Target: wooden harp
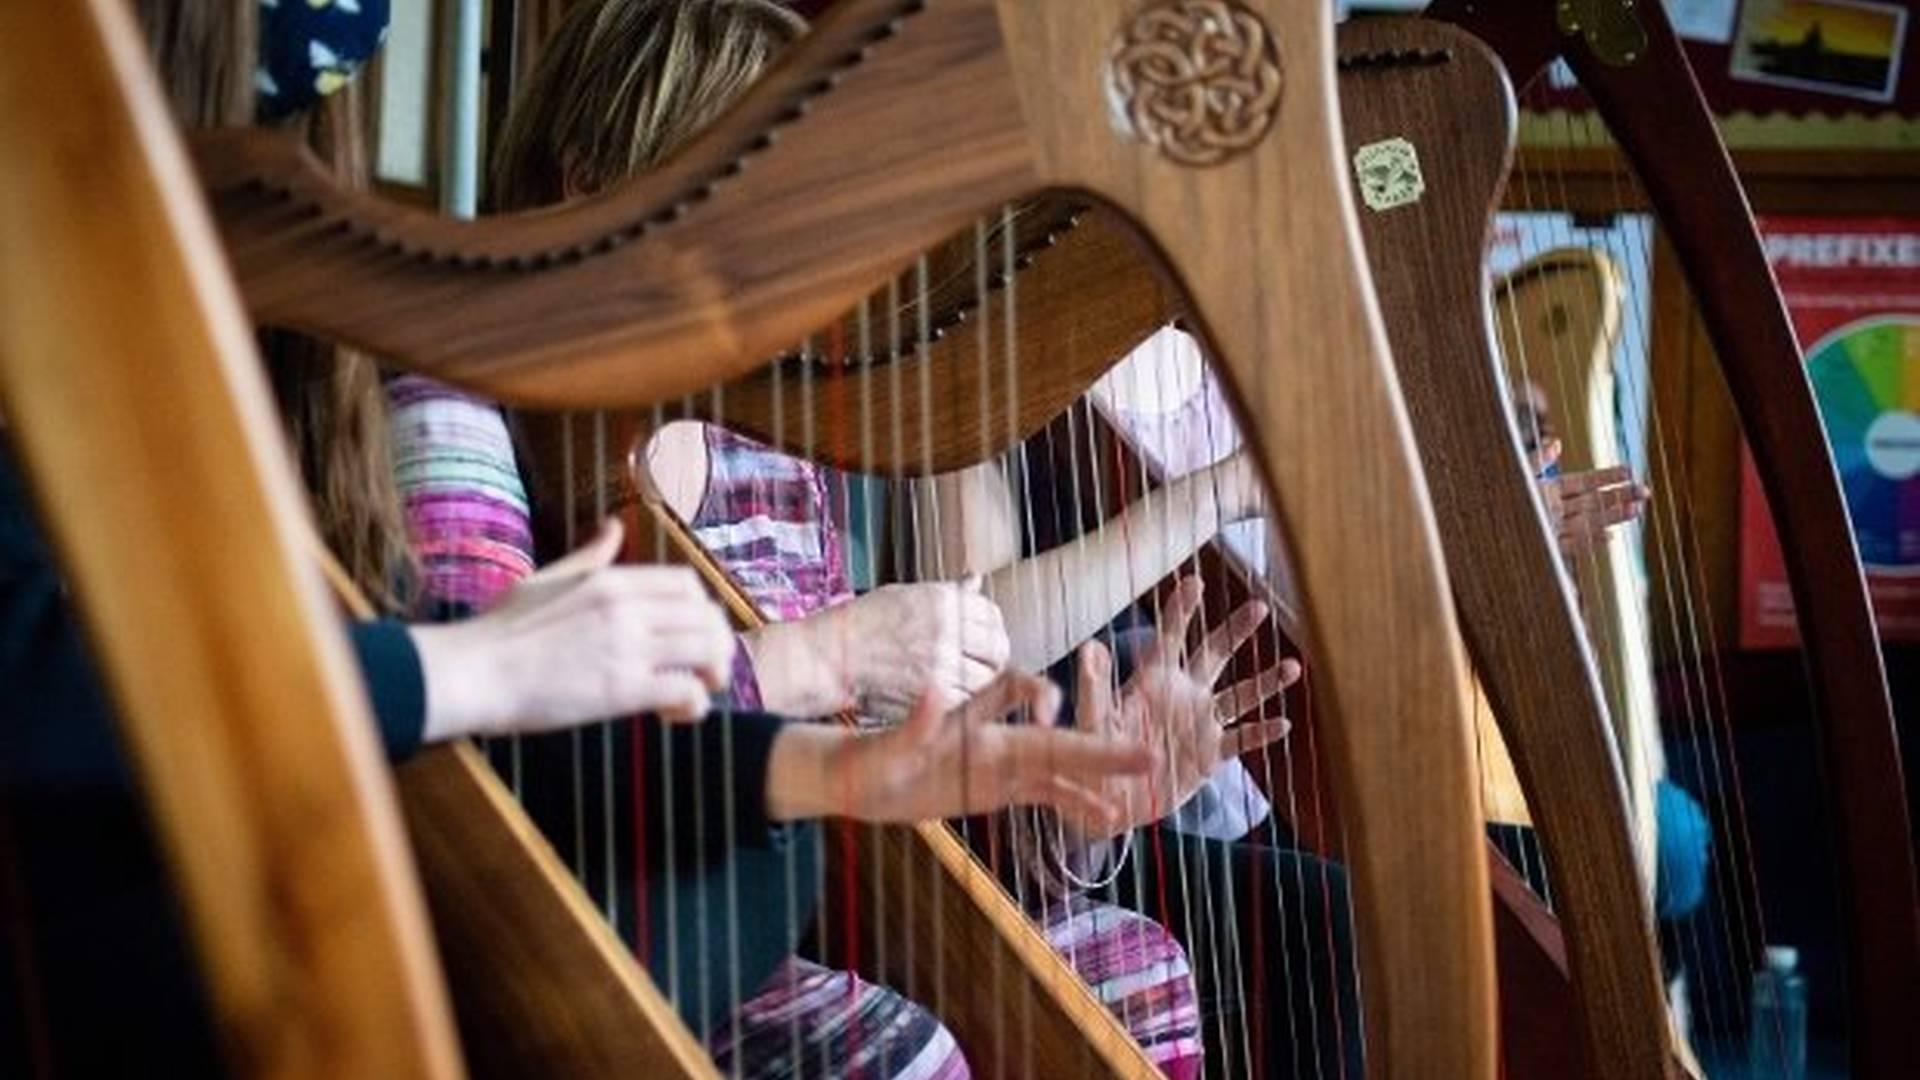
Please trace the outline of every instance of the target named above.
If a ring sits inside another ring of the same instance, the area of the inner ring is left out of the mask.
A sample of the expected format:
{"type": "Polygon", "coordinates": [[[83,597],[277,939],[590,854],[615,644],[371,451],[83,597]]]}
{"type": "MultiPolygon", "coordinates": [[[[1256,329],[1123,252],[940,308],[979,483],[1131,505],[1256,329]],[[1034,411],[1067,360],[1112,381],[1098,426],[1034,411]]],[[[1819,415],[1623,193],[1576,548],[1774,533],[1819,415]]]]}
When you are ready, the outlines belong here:
{"type": "Polygon", "coordinates": [[[1500,55],[1517,86],[1534,80],[1556,56],[1568,63],[1608,127],[1669,241],[1702,314],[1780,531],[1809,663],[1819,741],[1839,862],[1854,1069],[1871,1077],[1907,1075],[1920,1066],[1920,1041],[1902,1004],[1920,996],[1920,902],[1891,700],[1847,510],[1802,359],[1735,173],[1672,26],[1658,4],[1494,5],[1441,1],[1428,13],[1474,32],[1500,55]]]}
{"type": "MultiPolygon", "coordinates": [[[[1149,235],[1184,231],[1169,252],[1202,240],[1191,225],[1155,224],[1153,207],[1189,184],[1237,189],[1248,218],[1304,239],[1349,220],[1340,212],[1276,222],[1256,204],[1315,205],[1338,182],[1330,168],[1311,178],[1282,163],[1273,142],[1206,170],[1178,164],[1143,142],[1112,142],[1101,69],[1114,38],[1090,40],[1052,15],[987,6],[854,4],[834,13],[715,131],[639,186],[577,209],[464,226],[339,197],[268,143],[217,136],[202,145],[203,170],[257,317],[339,338],[509,399],[556,405],[635,402],[664,397],[740,373],[845,308],[915,252],[956,228],[982,203],[1050,186],[1088,188],[1138,217],[1149,235]],[[361,313],[341,321],[315,309],[305,287],[349,265],[367,268],[367,293],[333,299],[361,313]],[[1083,88],[1009,84],[1008,67],[1095,72],[1083,88]],[[647,354],[715,357],[698,371],[634,366],[643,346],[647,354]],[[457,333],[420,332],[419,319],[454,302],[463,313],[457,333]],[[808,135],[814,130],[860,131],[866,161],[808,135]],[[969,116],[930,124],[927,103],[964,102],[969,116]],[[816,211],[858,205],[863,224],[817,216],[816,211]],[[564,306],[569,314],[528,323],[526,312],[564,306]],[[786,225],[763,209],[784,204],[800,213],[786,225]],[[568,341],[592,347],[559,364],[568,341]],[[607,302],[587,299],[596,278],[607,302]]],[[[1266,357],[1244,371],[1278,402],[1281,383],[1319,386],[1327,374],[1302,370],[1283,376],[1276,355],[1334,357],[1348,349],[1230,343],[1329,322],[1323,308],[1249,297],[1213,312],[1202,278],[1243,276],[1217,266],[1180,270],[1218,347],[1266,357]]],[[[1358,892],[1380,893],[1378,917],[1361,912],[1359,936],[1386,949],[1390,940],[1429,949],[1439,939],[1484,942],[1484,895],[1471,825],[1417,858],[1439,864],[1457,840],[1465,863],[1445,872],[1471,883],[1461,911],[1463,938],[1399,908],[1372,877],[1402,856],[1372,865],[1369,795],[1354,790],[1358,892]]],[[[1475,966],[1365,961],[1370,995],[1383,1002],[1408,992],[1424,1008],[1483,1008],[1482,990],[1397,988],[1404,976],[1452,980],[1475,966]]],[[[1411,1023],[1398,1004],[1381,1005],[1369,1027],[1369,1048],[1390,1072],[1402,1037],[1411,1055],[1431,1065],[1444,1031],[1476,1031],[1477,1023],[1411,1023]]],[[[1324,72],[1326,36],[1321,19],[1264,12],[1280,69],[1324,72]]],[[[1281,94],[1279,127],[1304,135],[1310,127],[1289,125],[1297,107],[1324,148],[1327,97],[1292,88],[1281,94]]],[[[1405,717],[1405,705],[1352,703],[1335,682],[1337,711],[1372,718],[1353,729],[1392,741],[1378,717],[1405,717]]],[[[1372,428],[1317,401],[1312,409],[1341,443],[1370,439],[1372,428]]],[[[1458,700],[1458,682],[1437,656],[1412,666],[1440,679],[1435,700],[1458,700]]],[[[1319,580],[1385,580],[1372,571],[1302,568],[1313,593],[1319,580]]],[[[1354,747],[1356,784],[1389,786],[1370,752],[1354,747]]],[[[1473,797],[1452,789],[1433,812],[1456,820],[1473,797]]],[[[1315,626],[1330,663],[1353,643],[1315,626]]],[[[1270,458],[1309,452],[1290,435],[1270,458]]],[[[1310,484],[1306,477],[1274,474],[1283,491],[1310,484]]],[[[1464,755],[1464,734],[1452,724],[1447,736],[1464,755]]],[[[1265,440],[1292,417],[1259,425],[1265,440]]],[[[1294,546],[1304,552],[1319,542],[1300,534],[1294,546]]],[[[1287,413],[1306,407],[1288,393],[1287,413]]],[[[1110,11],[1117,35],[1127,20],[1110,11]]]]}
{"type": "Polygon", "coordinates": [[[104,1],[0,9],[0,33],[25,51],[0,72],[0,234],[0,404],[50,533],[61,554],[122,717],[123,731],[185,900],[225,1050],[238,1071],[261,1075],[458,1076],[460,1057],[411,864],[361,688],[304,540],[309,526],[237,294],[126,4],[104,1]],[[128,522],[149,527],[139,544],[123,542],[128,522]]]}
{"type": "MultiPolygon", "coordinates": [[[[1616,751],[1624,737],[1608,716],[1626,706],[1619,672],[1596,677],[1579,618],[1544,533],[1495,527],[1534,517],[1533,498],[1518,461],[1504,372],[1483,317],[1486,307],[1478,264],[1481,239],[1503,177],[1503,115],[1472,118],[1420,105],[1486,101],[1483,75],[1479,95],[1424,86],[1410,95],[1347,93],[1349,140],[1357,148],[1379,135],[1422,134],[1439,148],[1426,158],[1440,196],[1398,218],[1361,214],[1387,307],[1394,338],[1411,342],[1398,359],[1432,482],[1468,634],[1515,754],[1527,758],[1528,792],[1539,813],[1553,875],[1572,874],[1555,886],[1566,935],[1514,879],[1499,893],[1503,975],[1519,979],[1552,967],[1548,980],[1565,980],[1570,959],[1578,1004],[1564,996],[1512,993],[1505,998],[1508,1064],[1557,1072],[1597,1062],[1646,1074],[1692,1068],[1666,1031],[1664,996],[1654,969],[1646,896],[1645,777],[1628,791],[1618,781],[1621,771],[1646,765],[1645,754],[1616,751]],[[1553,596],[1549,617],[1514,618],[1515,596],[1553,596]],[[1437,225],[1452,241],[1424,251],[1437,225]],[[1470,372],[1459,361],[1464,354],[1478,358],[1470,372]],[[1481,514],[1488,505],[1505,506],[1507,513],[1481,514]],[[1419,349],[1424,342],[1448,342],[1448,348],[1419,349]],[[1577,1043],[1564,1037],[1577,1028],[1586,1033],[1577,1043]]],[[[1384,85],[1398,73],[1411,88],[1421,72],[1486,55],[1446,33],[1363,23],[1343,31],[1343,71],[1357,82],[1373,72],[1384,85]]],[[[1031,290],[1068,267],[1099,267],[1116,293],[1138,288],[1142,319],[1109,327],[1114,348],[1125,348],[1180,308],[1174,297],[1155,310],[1150,277],[1104,259],[1102,223],[1091,218],[1035,254],[1022,286],[1031,290]]],[[[728,388],[730,420],[752,425],[762,384],[750,378],[728,388]]],[[[950,363],[956,350],[933,350],[929,363],[950,363]]],[[[1048,337],[1037,333],[1030,348],[1044,354],[1048,337]]]]}
{"type": "MultiPolygon", "coordinates": [[[[1570,879],[1555,878],[1559,920],[1503,861],[1492,863],[1506,1063],[1526,1071],[1565,1071],[1585,1057],[1650,1075],[1663,1074],[1671,1061],[1644,886],[1632,841],[1607,707],[1574,605],[1519,460],[1481,265],[1482,246],[1504,182],[1512,138],[1512,98],[1495,58],[1467,34],[1428,20],[1356,20],[1338,33],[1337,63],[1350,154],[1398,137],[1421,153],[1432,195],[1360,213],[1391,340],[1404,343],[1395,357],[1435,501],[1462,626],[1548,850],[1575,864],[1570,879]]],[[[1021,249],[1021,355],[1072,378],[1040,386],[984,423],[997,448],[1003,431],[1032,432],[1057,414],[1106,364],[1187,309],[1135,255],[1105,210],[1065,215],[1021,249]],[[1109,318],[1069,318],[1065,300],[1078,280],[1101,280],[1109,318]]],[[[977,443],[982,423],[971,388],[978,346],[961,324],[975,313],[944,307],[932,321],[955,332],[895,362],[933,368],[924,378],[966,390],[901,418],[913,443],[922,422],[936,430],[965,432],[963,447],[977,443]]],[[[777,383],[761,371],[726,386],[726,423],[779,442],[769,403],[777,383]]],[[[996,293],[984,304],[986,322],[1000,325],[1007,299],[996,293]]],[[[942,457],[944,442],[935,444],[934,468],[963,465],[961,456],[942,457]]],[[[1232,573],[1258,589],[1258,574],[1232,573]]]]}
{"type": "Polygon", "coordinates": [[[1504,185],[1514,137],[1512,100],[1497,60],[1471,36],[1406,20],[1356,20],[1342,34],[1346,129],[1352,153],[1395,159],[1419,177],[1417,190],[1382,179],[1363,192],[1362,228],[1436,508],[1462,629],[1546,853],[1562,941],[1535,943],[1520,894],[1507,889],[1499,906],[1504,1045],[1510,1069],[1565,1068],[1565,1060],[1540,1060],[1572,1049],[1557,1039],[1571,1022],[1586,1060],[1611,1075],[1666,1076],[1670,1059],[1647,893],[1635,855],[1609,710],[1573,596],[1520,454],[1482,259],[1504,185]],[[1513,984],[1529,966],[1518,953],[1529,946],[1550,953],[1562,947],[1575,1000],[1545,1020],[1541,990],[1513,984]]]}
{"type": "MultiPolygon", "coordinates": [[[[1423,500],[1358,261],[1337,167],[1327,15],[1282,5],[1193,4],[1067,12],[974,2],[937,5],[872,1],[834,13],[719,129],[652,179],[581,208],[466,227],[334,193],[296,156],[270,139],[217,134],[202,141],[198,158],[255,317],[336,337],[514,401],[602,405],[656,399],[738,374],[832,315],[985,203],[1048,187],[1081,188],[1119,207],[1163,253],[1240,390],[1315,608],[1338,783],[1348,812],[1374,1067],[1384,1073],[1490,1074],[1491,1002],[1485,893],[1455,651],[1423,500]],[[1102,71],[1130,16],[1229,21],[1284,79],[1271,117],[1237,129],[1228,159],[1196,168],[1214,149],[1178,146],[1148,131],[1117,132],[1102,71]],[[700,356],[699,368],[645,362],[657,356],[700,356]],[[1266,294],[1250,287],[1269,275],[1288,286],[1266,294]],[[1246,253],[1232,268],[1214,258],[1222,250],[1246,253]]],[[[390,1040],[375,1070],[390,1076],[451,1070],[433,981],[413,963],[374,992],[331,998],[341,1021],[388,992],[409,1003],[419,1037],[390,1040]]],[[[73,44],[46,54],[91,56],[96,90],[138,68],[121,32],[117,70],[96,45],[96,25],[116,26],[108,5],[24,15],[18,40],[73,44]]],[[[389,912],[367,916],[390,929],[391,957],[421,959],[417,929],[389,912]]],[[[216,994],[232,1009],[245,1004],[249,972],[216,968],[216,994]]],[[[406,885],[389,852],[372,872],[405,909],[406,885]]],[[[377,837],[383,820],[377,800],[351,818],[377,837]]],[[[87,542],[66,524],[58,529],[83,577],[96,573],[70,550],[87,542]]],[[[202,927],[216,923],[205,887],[190,890],[202,927]]],[[[28,392],[9,390],[10,411],[26,417],[28,392]]],[[[278,863],[284,882],[311,881],[297,865],[278,863]]],[[[187,806],[166,821],[184,833],[194,824],[187,806]]],[[[125,117],[126,90],[99,99],[125,117]]]]}
{"type": "MultiPolygon", "coordinates": [[[[1586,1058],[1640,1075],[1665,1075],[1671,1062],[1644,883],[1635,857],[1607,707],[1573,602],[1520,460],[1480,263],[1482,248],[1506,175],[1512,138],[1512,98],[1495,58],[1471,36],[1432,21],[1356,20],[1338,34],[1337,60],[1350,155],[1400,139],[1421,156],[1430,194],[1361,209],[1360,218],[1391,339],[1403,343],[1396,358],[1436,506],[1462,627],[1549,853],[1567,853],[1553,860],[1559,921],[1502,861],[1493,862],[1506,1065],[1526,1071],[1564,1071],[1586,1058]]],[[[1019,278],[1025,295],[1051,296],[1061,280],[1098,276],[1127,317],[1097,322],[1086,334],[1110,354],[1123,351],[1184,310],[1179,297],[1156,290],[1153,275],[1128,256],[1109,222],[1094,211],[1035,248],[1019,278]]],[[[751,376],[727,387],[728,420],[770,438],[764,379],[751,376]]],[[[1035,317],[1025,320],[1021,354],[1087,359],[1058,345],[1042,298],[1035,317]]],[[[963,378],[971,344],[965,334],[937,344],[919,361],[963,378]]],[[[1013,429],[1029,432],[1067,403],[1062,395],[1015,419],[1013,429]]],[[[935,424],[970,424],[964,406],[935,424]]]]}

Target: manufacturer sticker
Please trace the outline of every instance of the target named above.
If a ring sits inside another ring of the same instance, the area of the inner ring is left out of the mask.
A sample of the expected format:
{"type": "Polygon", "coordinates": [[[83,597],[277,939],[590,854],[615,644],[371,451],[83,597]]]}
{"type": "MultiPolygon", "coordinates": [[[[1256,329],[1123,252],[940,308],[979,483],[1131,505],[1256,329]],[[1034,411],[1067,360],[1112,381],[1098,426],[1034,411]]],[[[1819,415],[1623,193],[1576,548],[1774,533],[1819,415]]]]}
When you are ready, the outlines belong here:
{"type": "Polygon", "coordinates": [[[1419,202],[1426,188],[1417,153],[1413,144],[1405,138],[1396,137],[1362,146],[1354,153],[1353,161],[1362,199],[1370,210],[1381,212],[1419,202]]]}

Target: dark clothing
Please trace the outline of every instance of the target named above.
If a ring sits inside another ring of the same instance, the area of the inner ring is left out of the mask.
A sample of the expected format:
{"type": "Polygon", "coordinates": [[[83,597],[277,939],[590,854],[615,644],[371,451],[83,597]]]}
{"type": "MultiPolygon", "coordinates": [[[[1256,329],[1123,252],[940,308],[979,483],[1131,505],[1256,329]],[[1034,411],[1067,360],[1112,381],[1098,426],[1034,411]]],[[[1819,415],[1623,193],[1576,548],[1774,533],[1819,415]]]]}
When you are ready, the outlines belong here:
{"type": "MultiPolygon", "coordinates": [[[[0,950],[6,961],[0,984],[0,1075],[98,1075],[143,1072],[162,1062],[182,1076],[220,1072],[207,1009],[177,904],[128,763],[122,754],[110,701],[93,667],[83,633],[9,454],[0,449],[0,717],[0,862],[8,867],[0,885],[0,950]]],[[[388,754],[403,758],[419,746],[425,714],[425,685],[412,639],[398,622],[355,624],[350,634],[388,754]]]]}
{"type": "Polygon", "coordinates": [[[1182,834],[1162,823],[1135,833],[1132,859],[1111,887],[1094,894],[1158,920],[1185,944],[1196,980],[1208,1076],[1358,1078],[1365,1074],[1347,879],[1344,867],[1299,850],[1269,823],[1240,841],[1226,842],[1182,834]]]}
{"type": "Polygon", "coordinates": [[[488,749],[496,767],[515,789],[526,811],[696,1033],[709,1031],[752,995],[798,943],[819,893],[822,862],[816,824],[769,825],[764,815],[765,766],[780,720],[745,712],[717,715],[697,725],[617,724],[521,739],[517,751],[510,740],[496,740],[488,749]],[[737,796],[728,799],[729,779],[737,782],[737,796]]]}
{"type": "MultiPolygon", "coordinates": [[[[29,787],[95,785],[123,788],[132,782],[118,744],[109,702],[93,670],[80,623],[70,604],[51,552],[31,514],[30,502],[6,452],[0,449],[0,685],[5,687],[5,723],[0,725],[0,780],[29,787]]],[[[385,621],[353,624],[349,634],[366,681],[387,754],[396,761],[410,755],[420,745],[425,713],[425,689],[417,653],[403,623],[385,621]]]]}
{"type": "MultiPolygon", "coordinates": [[[[0,1076],[145,1074],[214,1075],[221,1071],[205,997],[185,934],[181,912],[117,736],[113,714],[54,563],[8,455],[0,449],[0,1076]]],[[[758,917],[763,906],[789,896],[788,883],[797,881],[808,910],[816,875],[813,830],[770,826],[765,817],[765,770],[780,719],[740,714],[671,730],[650,718],[581,733],[579,746],[613,748],[617,758],[671,768],[678,785],[634,783],[629,769],[616,768],[615,804],[593,804],[588,835],[604,843],[605,805],[626,808],[614,817],[622,887],[616,905],[623,930],[646,924],[652,954],[677,958],[677,1002],[692,1021],[755,989],[798,939],[786,919],[758,917]],[[635,886],[655,915],[636,919],[635,886]],[[703,978],[731,968],[738,980],[703,978]],[[756,918],[741,917],[741,903],[752,904],[756,918]],[[642,732],[637,755],[630,736],[642,732]]],[[[403,624],[384,622],[352,626],[353,644],[389,757],[404,758],[420,744],[427,701],[418,656],[403,624]]],[[[576,832],[560,827],[542,783],[551,773],[530,773],[529,805],[565,855],[576,832]]],[[[527,741],[530,757],[575,745],[570,733],[527,741]]],[[[599,777],[602,762],[594,759],[586,776],[599,777]]]]}

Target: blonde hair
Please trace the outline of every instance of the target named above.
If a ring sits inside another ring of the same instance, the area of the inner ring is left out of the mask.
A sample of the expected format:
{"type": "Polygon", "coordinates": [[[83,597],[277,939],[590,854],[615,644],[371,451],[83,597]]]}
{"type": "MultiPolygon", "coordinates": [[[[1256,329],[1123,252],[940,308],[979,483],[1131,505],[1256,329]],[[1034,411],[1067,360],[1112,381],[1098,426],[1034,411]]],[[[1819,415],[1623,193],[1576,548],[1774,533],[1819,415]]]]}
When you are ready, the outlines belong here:
{"type": "Polygon", "coordinates": [[[657,164],[719,116],[758,76],[776,54],[806,31],[805,20],[772,0],[583,0],[568,13],[513,107],[494,155],[492,205],[501,210],[525,209],[596,191],[657,164]]]}

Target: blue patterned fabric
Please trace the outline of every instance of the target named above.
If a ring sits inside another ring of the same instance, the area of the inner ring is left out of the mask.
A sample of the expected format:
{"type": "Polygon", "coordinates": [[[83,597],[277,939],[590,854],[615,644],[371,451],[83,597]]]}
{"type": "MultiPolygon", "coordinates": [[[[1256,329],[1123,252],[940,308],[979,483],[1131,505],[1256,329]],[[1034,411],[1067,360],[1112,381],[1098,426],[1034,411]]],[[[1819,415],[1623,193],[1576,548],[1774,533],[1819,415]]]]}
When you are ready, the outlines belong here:
{"type": "Polygon", "coordinates": [[[389,18],[389,0],[261,0],[258,59],[255,75],[257,110],[262,121],[276,121],[303,111],[350,81],[384,41],[389,18]]]}

